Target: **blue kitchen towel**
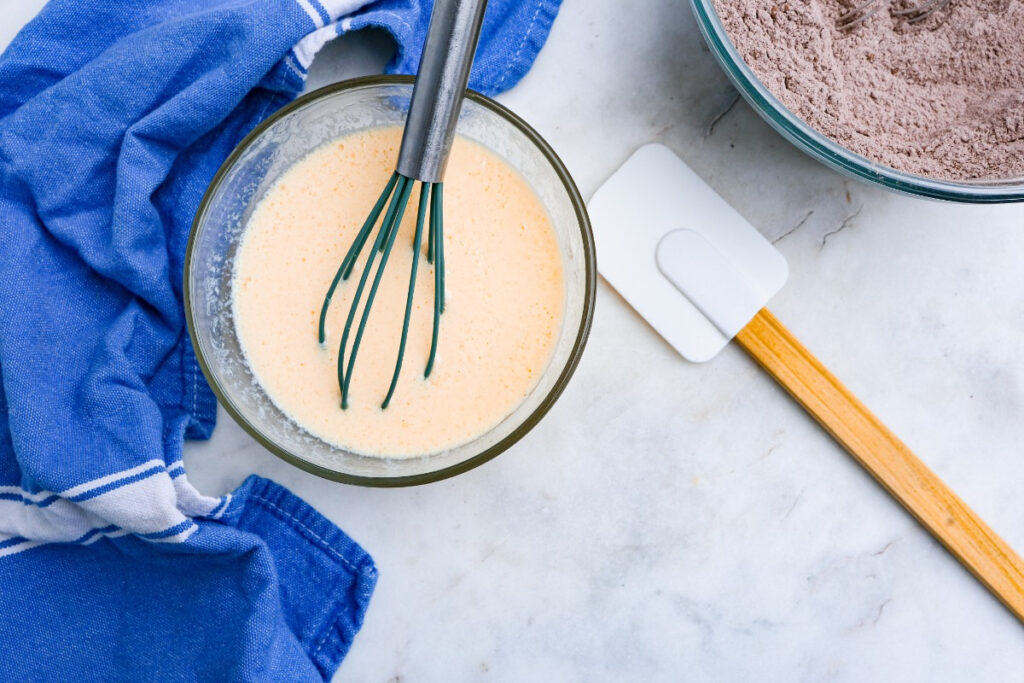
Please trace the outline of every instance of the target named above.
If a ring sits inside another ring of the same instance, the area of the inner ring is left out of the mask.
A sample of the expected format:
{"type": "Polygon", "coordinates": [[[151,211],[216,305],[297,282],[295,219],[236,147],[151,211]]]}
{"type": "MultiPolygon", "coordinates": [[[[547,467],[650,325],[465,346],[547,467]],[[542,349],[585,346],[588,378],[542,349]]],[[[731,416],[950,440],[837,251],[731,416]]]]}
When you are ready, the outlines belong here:
{"type": "MultiPolygon", "coordinates": [[[[373,561],[357,544],[295,496],[271,482],[253,476],[229,496],[207,498],[189,484],[181,459],[184,438],[208,438],[215,420],[216,401],[200,373],[185,330],[182,303],[183,257],[191,220],[206,186],[231,150],[257,123],[297,94],[316,49],[338,34],[367,27],[384,28],[399,46],[391,70],[413,72],[430,13],[428,0],[52,0],[0,57],[0,614],[0,680],[320,680],[332,675],[360,627],[377,576],[373,561]]],[[[558,0],[490,0],[471,86],[491,94],[515,85],[536,57],[558,9],[558,0]]]]}

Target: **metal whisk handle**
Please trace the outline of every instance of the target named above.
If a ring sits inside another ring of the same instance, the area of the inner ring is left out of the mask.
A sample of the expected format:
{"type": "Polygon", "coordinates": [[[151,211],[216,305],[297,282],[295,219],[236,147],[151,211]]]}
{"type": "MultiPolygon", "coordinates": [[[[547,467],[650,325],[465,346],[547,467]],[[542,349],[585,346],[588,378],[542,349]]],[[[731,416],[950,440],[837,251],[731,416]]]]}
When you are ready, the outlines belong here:
{"type": "Polygon", "coordinates": [[[396,170],[408,178],[433,183],[442,181],[482,24],[486,0],[435,0],[406,122],[396,170]]]}

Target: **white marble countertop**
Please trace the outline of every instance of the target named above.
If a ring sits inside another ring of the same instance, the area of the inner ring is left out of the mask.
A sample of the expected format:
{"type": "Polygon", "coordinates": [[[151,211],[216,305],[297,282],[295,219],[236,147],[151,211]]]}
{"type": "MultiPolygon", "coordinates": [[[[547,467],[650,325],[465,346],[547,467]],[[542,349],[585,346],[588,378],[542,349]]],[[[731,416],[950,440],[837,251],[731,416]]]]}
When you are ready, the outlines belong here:
{"type": "MultiPolygon", "coordinates": [[[[380,565],[380,581],[364,626],[336,679],[356,681],[555,680],[964,681],[1001,683],[1024,678],[1024,641],[1020,624],[736,347],[704,366],[684,362],[602,280],[590,343],[573,382],[547,418],[513,449],[485,466],[445,482],[403,490],[362,489],[319,480],[280,461],[252,441],[223,413],[212,441],[188,447],[185,461],[192,480],[205,492],[220,495],[254,471],[292,488],[365,546],[380,565]]],[[[518,87],[501,97],[554,144],[587,198],[636,146],[657,140],[671,147],[784,252],[791,266],[790,282],[770,305],[776,314],[1013,547],[1024,552],[1024,360],[1024,206],[968,207],[903,198],[844,178],[795,151],[739,100],[705,47],[686,3],[647,1],[627,14],[616,0],[567,0],[536,66],[518,87]]],[[[386,40],[362,37],[329,46],[314,64],[314,84],[379,68],[388,53],[386,40]]],[[[0,8],[0,42],[6,43],[42,2],[35,0],[0,8]]]]}

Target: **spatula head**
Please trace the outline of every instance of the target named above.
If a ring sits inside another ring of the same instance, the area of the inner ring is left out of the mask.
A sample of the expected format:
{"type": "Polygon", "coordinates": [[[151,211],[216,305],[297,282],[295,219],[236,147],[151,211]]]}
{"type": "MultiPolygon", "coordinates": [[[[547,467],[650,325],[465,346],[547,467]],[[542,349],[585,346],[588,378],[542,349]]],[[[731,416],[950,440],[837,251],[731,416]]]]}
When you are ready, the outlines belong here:
{"type": "Polygon", "coordinates": [[[688,360],[701,363],[715,356],[754,316],[784,284],[789,272],[784,257],[752,226],[665,146],[653,144],[638,149],[594,195],[588,206],[595,234],[600,273],[660,334],[688,360]]]}

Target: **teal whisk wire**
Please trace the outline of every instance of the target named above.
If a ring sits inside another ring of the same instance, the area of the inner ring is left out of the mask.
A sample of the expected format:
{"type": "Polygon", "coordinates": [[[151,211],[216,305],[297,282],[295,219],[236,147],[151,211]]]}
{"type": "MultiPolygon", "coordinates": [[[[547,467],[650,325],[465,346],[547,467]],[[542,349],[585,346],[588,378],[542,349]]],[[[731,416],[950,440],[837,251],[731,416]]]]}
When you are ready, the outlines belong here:
{"type": "Polygon", "coordinates": [[[444,268],[443,245],[443,212],[442,208],[443,198],[442,183],[434,183],[432,187],[430,211],[430,221],[428,253],[428,261],[433,261],[435,274],[435,288],[432,337],[428,360],[423,377],[428,378],[432,371],[435,361],[438,339],[440,317],[444,310],[444,268]]]}
{"type": "MultiPolygon", "coordinates": [[[[395,172],[359,231],[329,287],[320,314],[318,338],[322,346],[326,340],[326,314],[340,282],[347,281],[385,206],[387,210],[368,254],[348,312],[339,345],[337,364],[338,385],[341,391],[341,407],[347,410],[350,385],[357,355],[382,278],[396,239],[415,181],[395,172]],[[364,304],[362,299],[378,254],[380,258],[364,304]],[[361,315],[353,337],[353,327],[360,309],[361,315]]],[[[430,353],[424,377],[429,377],[434,364],[439,333],[439,320],[444,307],[442,184],[421,182],[415,231],[412,244],[413,253],[409,283],[396,365],[391,382],[380,408],[387,409],[396,389],[406,349],[425,221],[428,225],[428,262],[434,261],[435,295],[430,353]]]]}
{"type": "Polygon", "coordinates": [[[395,370],[386,396],[381,406],[382,410],[387,408],[396,388],[404,356],[407,340],[414,294],[421,243],[424,219],[428,205],[429,185],[421,182],[420,189],[419,205],[415,232],[412,247],[412,256],[411,271],[401,337],[395,370]]]}
{"type": "Polygon", "coordinates": [[[318,341],[323,346],[326,340],[325,329],[326,316],[333,296],[340,281],[349,277],[352,267],[358,254],[375,224],[380,214],[399,178],[399,174],[395,171],[362,227],[332,281],[326,295],[320,313],[318,331],[318,341]]]}
{"type": "MultiPolygon", "coordinates": [[[[403,177],[396,189],[397,204],[397,212],[391,216],[391,223],[385,222],[375,246],[381,252],[381,260],[377,270],[366,301],[350,354],[342,387],[342,407],[347,409],[349,388],[357,354],[377,291],[399,230],[401,221],[414,181],[403,177]]],[[[373,252],[371,252],[361,284],[365,283],[373,258],[373,252]]],[[[339,351],[339,372],[344,353],[344,346],[339,351]]],[[[353,303],[353,312],[358,302],[359,290],[357,290],[357,298],[353,303]]],[[[348,325],[343,336],[348,337],[348,325]]],[[[394,201],[392,207],[396,206],[394,201]]]]}
{"type": "Polygon", "coordinates": [[[356,236],[327,291],[319,317],[318,338],[321,345],[325,345],[327,311],[341,282],[348,280],[382,213],[384,217],[367,255],[345,322],[338,349],[337,377],[341,395],[341,409],[347,409],[350,388],[357,356],[385,268],[395,245],[406,208],[415,183],[420,183],[420,190],[409,282],[395,370],[381,408],[386,410],[395,393],[406,349],[425,221],[427,225],[427,259],[434,267],[434,294],[431,342],[424,378],[431,376],[436,360],[441,316],[445,308],[445,270],[443,220],[443,178],[484,16],[486,0],[435,0],[407,115],[395,171],[356,236]],[[363,296],[372,271],[374,275],[364,303],[363,296]],[[353,326],[360,309],[361,315],[353,336],[353,326]],[[374,272],[374,264],[378,253],[381,259],[374,272]]]}

